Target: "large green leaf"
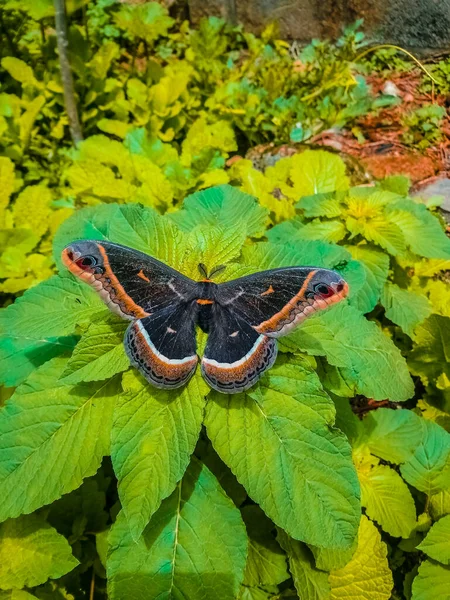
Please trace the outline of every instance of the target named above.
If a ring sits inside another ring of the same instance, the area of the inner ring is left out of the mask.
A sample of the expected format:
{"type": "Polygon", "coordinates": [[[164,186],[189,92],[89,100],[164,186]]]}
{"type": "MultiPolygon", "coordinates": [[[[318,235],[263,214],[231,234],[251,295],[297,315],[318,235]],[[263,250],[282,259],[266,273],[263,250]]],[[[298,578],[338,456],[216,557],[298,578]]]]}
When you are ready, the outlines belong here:
{"type": "Polygon", "coordinates": [[[222,185],[192,194],[185,199],[181,210],[170,215],[179,228],[186,232],[190,231],[199,225],[219,226],[226,230],[233,230],[244,225],[246,236],[260,236],[264,233],[267,223],[268,211],[257,203],[255,198],[229,185],[222,185]]]}
{"type": "Polygon", "coordinates": [[[14,588],[32,587],[42,584],[50,578],[58,578],[66,574],[79,564],[78,560],[73,557],[70,547],[66,539],[47,523],[42,515],[28,515],[8,520],[0,525],[0,588],[6,590],[14,588]]]}
{"type": "Polygon", "coordinates": [[[123,340],[126,323],[122,320],[111,316],[108,320],[92,323],[77,345],[61,377],[62,382],[66,384],[73,384],[90,381],[97,381],[108,379],[114,375],[129,368],[130,362],[125,352],[123,340]]]}
{"type": "Polygon", "coordinates": [[[433,559],[446,565],[450,565],[450,514],[442,518],[436,523],[432,527],[423,541],[417,548],[425,553],[433,559]]]}
{"type": "Polygon", "coordinates": [[[37,597],[24,590],[12,590],[4,591],[0,590],[0,600],[36,600],[37,597]]]}
{"type": "Polygon", "coordinates": [[[381,536],[374,524],[366,517],[362,515],[358,538],[358,546],[351,560],[341,569],[333,571],[328,578],[331,588],[330,600],[390,600],[393,581],[387,558],[387,545],[381,540],[381,536]]]}
{"type": "Polygon", "coordinates": [[[387,279],[389,271],[389,256],[384,252],[370,245],[349,246],[345,247],[351,254],[354,259],[361,262],[365,270],[366,276],[366,280],[363,287],[358,293],[355,299],[351,300],[353,305],[364,313],[370,312],[376,305],[380,296],[383,287],[387,279]]]}
{"type": "Polygon", "coordinates": [[[349,189],[349,181],[345,173],[345,164],[339,156],[326,151],[321,150],[315,151],[311,150],[307,150],[299,154],[294,155],[291,160],[292,168],[291,166],[290,178],[293,182],[295,195],[299,198],[310,195],[349,189]]]}
{"type": "Polygon", "coordinates": [[[381,300],[386,310],[386,317],[402,328],[405,333],[412,337],[415,328],[427,318],[431,315],[432,308],[427,298],[423,295],[419,295],[411,291],[403,289],[396,285],[389,282],[385,284],[381,296],[381,300]]]}
{"type": "Polygon", "coordinates": [[[0,349],[1,380],[10,385],[17,385],[32,370],[34,365],[42,364],[43,359],[51,357],[74,347],[74,339],[70,337],[75,331],[77,324],[88,323],[96,311],[107,314],[100,300],[88,286],[70,277],[54,277],[29,290],[13,304],[0,312],[0,327],[2,334],[0,349]],[[18,372],[14,371],[18,364],[18,372]]]}
{"type": "Polygon", "coordinates": [[[284,347],[291,351],[302,350],[313,355],[325,356],[330,364],[341,368],[341,374],[356,386],[358,393],[379,400],[388,398],[399,401],[405,400],[412,396],[414,389],[405,361],[392,341],[382,333],[376,324],[365,319],[358,310],[342,302],[328,311],[311,316],[301,325],[297,331],[283,340],[284,347]]]}
{"type": "Polygon", "coordinates": [[[273,523],[267,518],[259,507],[255,505],[248,505],[243,507],[241,511],[246,527],[249,540],[249,546],[244,581],[244,585],[251,587],[255,587],[269,585],[277,585],[290,578],[287,570],[286,557],[272,533],[273,523]]]}
{"type": "Polygon", "coordinates": [[[412,587],[412,600],[431,600],[444,599],[449,597],[450,581],[450,567],[442,565],[431,560],[426,560],[420,565],[417,576],[414,579],[412,587]]]}
{"type": "Polygon", "coordinates": [[[109,453],[110,435],[114,402],[120,389],[118,382],[114,380],[100,383],[86,383],[72,387],[61,384],[58,380],[66,365],[66,359],[55,358],[38,369],[19,387],[0,412],[0,481],[3,497],[0,507],[0,521],[32,511],[53,501],[81,485],[83,478],[94,474],[100,465],[103,456],[109,453]]]}
{"type": "Polygon", "coordinates": [[[450,488],[450,434],[438,425],[428,420],[421,419],[422,431],[422,439],[411,458],[401,466],[401,473],[406,482],[423,492],[429,495],[437,493],[444,489],[450,488]]]}
{"type": "Polygon", "coordinates": [[[179,261],[178,250],[182,242],[182,233],[169,219],[160,215],[153,209],[136,205],[126,205],[118,207],[117,211],[112,215],[108,225],[108,237],[111,241],[135,248],[156,258],[178,269],[177,263],[179,261]]]}
{"type": "Polygon", "coordinates": [[[109,537],[110,549],[107,564],[109,584],[109,595],[112,600],[139,600],[143,598],[160,598],[176,600],[182,598],[200,600],[234,600],[244,575],[247,547],[245,528],[239,512],[221,489],[216,479],[206,467],[193,459],[182,480],[169,498],[165,499],[137,542],[133,539],[123,512],[118,517],[109,537]]]}
{"type": "Polygon", "coordinates": [[[386,408],[380,408],[375,411],[370,412],[363,421],[363,434],[358,441],[363,444],[367,444],[369,450],[373,454],[384,460],[397,464],[405,462],[411,457],[421,441],[423,436],[422,421],[415,413],[408,410],[393,410],[386,408]]]}
{"type": "Polygon", "coordinates": [[[313,555],[305,544],[291,538],[283,531],[279,529],[278,538],[280,544],[287,553],[290,569],[298,595],[304,600],[328,600],[330,596],[330,586],[328,580],[328,573],[318,570],[314,565],[313,555]]]}
{"type": "Polygon", "coordinates": [[[433,314],[422,324],[418,326],[415,332],[413,350],[409,353],[408,362],[412,372],[424,379],[426,384],[429,380],[434,381],[443,373],[450,378],[450,317],[446,317],[433,314]]]}
{"type": "Polygon", "coordinates": [[[416,523],[416,511],[413,498],[407,486],[397,472],[385,465],[376,465],[372,467],[370,466],[357,467],[361,490],[361,501],[366,510],[366,515],[380,524],[383,530],[395,537],[408,538],[416,523]]]}
{"type": "Polygon", "coordinates": [[[294,364],[279,364],[270,370],[257,386],[246,393],[229,396],[213,393],[207,402],[205,422],[208,435],[221,458],[231,469],[253,499],[258,502],[269,517],[293,537],[320,546],[343,548],[350,546],[356,533],[359,520],[359,488],[347,441],[339,431],[333,428],[334,410],[331,400],[324,394],[317,376],[305,362],[298,361],[294,364]]]}
{"type": "Polygon", "coordinates": [[[112,435],[112,457],[113,465],[118,481],[119,494],[132,536],[137,539],[164,498],[171,494],[177,482],[182,478],[198,439],[203,418],[204,398],[208,388],[199,375],[192,378],[188,385],[178,390],[170,391],[159,390],[150,385],[134,370],[124,375],[123,382],[124,393],[119,398],[115,408],[112,435]]]}
{"type": "Polygon", "coordinates": [[[426,207],[424,204],[416,203],[409,199],[405,199],[393,203],[387,206],[386,211],[388,216],[401,230],[406,242],[414,253],[429,258],[446,259],[450,259],[450,241],[445,234],[444,230],[439,221],[426,207]]]}

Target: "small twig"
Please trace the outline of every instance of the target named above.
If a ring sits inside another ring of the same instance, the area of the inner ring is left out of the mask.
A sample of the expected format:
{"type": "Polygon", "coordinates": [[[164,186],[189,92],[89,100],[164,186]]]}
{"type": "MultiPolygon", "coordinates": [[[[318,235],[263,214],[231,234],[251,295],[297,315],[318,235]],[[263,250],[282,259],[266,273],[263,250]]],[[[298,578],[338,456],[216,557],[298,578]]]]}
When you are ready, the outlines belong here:
{"type": "Polygon", "coordinates": [[[90,587],[90,591],[89,600],[94,600],[95,584],[95,570],[93,565],[92,570],[92,575],[90,587]]]}
{"type": "Polygon", "coordinates": [[[369,48],[362,52],[355,58],[353,62],[356,63],[362,58],[371,52],[384,48],[390,48],[404,53],[412,59],[427,75],[431,79],[432,83],[433,91],[434,96],[434,84],[440,84],[440,82],[434,78],[430,71],[428,71],[424,64],[415,57],[412,53],[401,47],[391,44],[381,44],[369,48]]]}
{"type": "Polygon", "coordinates": [[[62,81],[63,85],[65,106],[69,121],[69,126],[74,146],[83,140],[83,137],[77,111],[77,106],[75,97],[73,79],[68,56],[68,45],[66,15],[65,0],[54,0],[56,33],[62,81]]]}

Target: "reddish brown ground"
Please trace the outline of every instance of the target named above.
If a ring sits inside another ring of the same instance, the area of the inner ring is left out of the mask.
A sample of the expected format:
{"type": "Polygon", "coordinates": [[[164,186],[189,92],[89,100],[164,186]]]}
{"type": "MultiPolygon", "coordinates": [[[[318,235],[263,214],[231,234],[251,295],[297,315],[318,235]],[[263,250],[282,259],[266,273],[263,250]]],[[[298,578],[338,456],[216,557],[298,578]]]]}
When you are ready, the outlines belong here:
{"type": "MultiPolygon", "coordinates": [[[[388,81],[396,86],[401,103],[397,105],[359,119],[357,126],[366,140],[360,144],[352,132],[344,129],[338,132],[332,131],[325,131],[308,141],[308,147],[320,146],[338,151],[348,164],[355,175],[355,183],[369,182],[393,174],[404,174],[410,177],[414,189],[418,189],[436,179],[442,177],[450,177],[450,119],[448,114],[444,121],[442,142],[421,152],[405,145],[402,141],[403,126],[401,120],[403,115],[415,109],[434,102],[447,107],[448,98],[420,92],[421,75],[417,69],[407,73],[391,73],[385,77],[377,74],[368,77],[368,82],[371,86],[374,94],[381,92],[388,81]]],[[[262,169],[273,163],[273,159],[291,155],[301,150],[305,145],[289,144],[277,147],[273,144],[264,144],[251,149],[245,156],[254,161],[255,166],[262,169]]],[[[241,158],[235,155],[228,164],[241,158]]]]}
{"type": "MultiPolygon", "coordinates": [[[[401,120],[404,114],[427,104],[437,103],[445,107],[447,98],[421,92],[419,88],[421,79],[420,75],[416,70],[409,73],[390,74],[388,80],[396,86],[401,103],[397,105],[383,110],[377,114],[370,114],[360,119],[357,124],[366,139],[363,143],[359,143],[352,133],[344,130],[337,134],[326,132],[322,133],[313,140],[316,144],[332,147],[357,159],[371,177],[377,179],[393,174],[404,174],[409,176],[415,188],[437,177],[450,176],[450,121],[448,113],[443,126],[443,140],[436,145],[421,152],[405,145],[402,141],[403,126],[401,120]]],[[[374,93],[380,93],[386,84],[386,79],[377,74],[367,77],[374,93]]]]}

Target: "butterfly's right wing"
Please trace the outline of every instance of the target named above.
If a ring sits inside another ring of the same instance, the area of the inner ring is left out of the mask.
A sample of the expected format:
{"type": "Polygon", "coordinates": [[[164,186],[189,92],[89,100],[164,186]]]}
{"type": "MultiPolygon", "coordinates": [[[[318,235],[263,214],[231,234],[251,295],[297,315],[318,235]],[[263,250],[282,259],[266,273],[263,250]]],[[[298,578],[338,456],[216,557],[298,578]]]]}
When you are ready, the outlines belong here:
{"type": "Polygon", "coordinates": [[[272,337],[280,337],[289,333],[300,323],[311,314],[323,310],[344,299],[348,293],[348,285],[337,271],[313,267],[287,267],[260,272],[218,285],[216,296],[218,304],[231,310],[240,316],[259,333],[272,337]]]}
{"type": "Polygon", "coordinates": [[[208,340],[201,363],[202,375],[211,387],[219,392],[232,394],[242,392],[252,387],[265,371],[273,365],[277,354],[277,341],[259,333],[238,314],[231,309],[214,304],[212,308],[208,340]]]}

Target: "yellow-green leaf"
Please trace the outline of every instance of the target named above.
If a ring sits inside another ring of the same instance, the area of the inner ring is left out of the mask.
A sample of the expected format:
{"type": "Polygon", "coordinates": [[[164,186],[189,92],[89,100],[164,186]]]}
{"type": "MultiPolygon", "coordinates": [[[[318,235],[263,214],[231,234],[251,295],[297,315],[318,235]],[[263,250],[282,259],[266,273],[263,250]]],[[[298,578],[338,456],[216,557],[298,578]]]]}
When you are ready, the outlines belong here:
{"type": "Polygon", "coordinates": [[[346,566],[341,569],[333,571],[329,577],[331,590],[330,600],[390,600],[393,583],[392,574],[388,564],[386,544],[381,540],[381,536],[374,524],[373,524],[364,514],[361,519],[356,552],[346,566]]]}

